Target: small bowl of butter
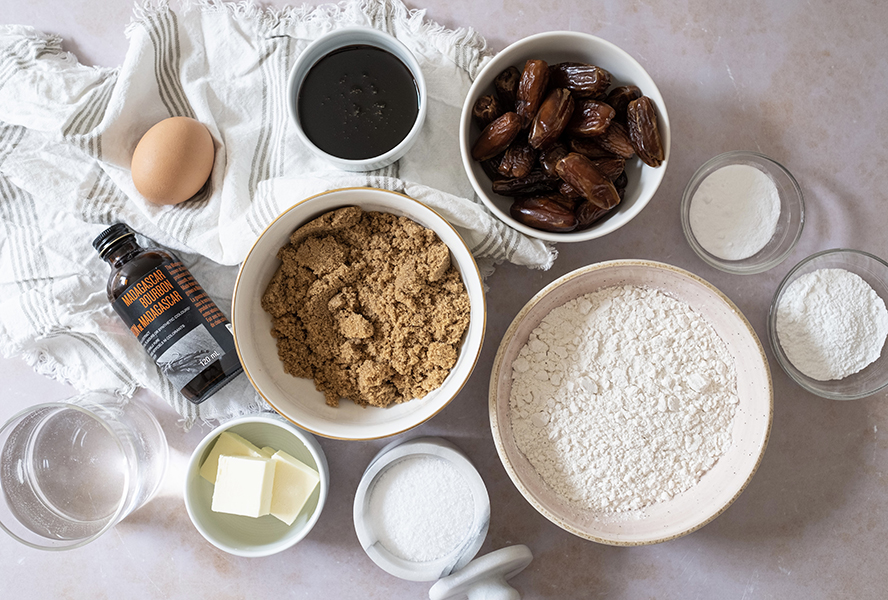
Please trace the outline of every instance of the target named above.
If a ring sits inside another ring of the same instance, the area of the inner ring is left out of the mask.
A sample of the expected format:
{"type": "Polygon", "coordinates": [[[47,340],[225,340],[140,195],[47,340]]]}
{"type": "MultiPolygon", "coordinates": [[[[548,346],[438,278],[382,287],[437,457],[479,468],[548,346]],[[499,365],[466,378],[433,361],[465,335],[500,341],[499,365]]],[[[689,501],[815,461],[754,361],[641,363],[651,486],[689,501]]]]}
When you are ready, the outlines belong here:
{"type": "Polygon", "coordinates": [[[279,416],[262,414],[238,418],[227,422],[210,432],[198,445],[192,454],[185,477],[184,494],[187,512],[196,528],[206,540],[218,548],[233,555],[248,557],[268,556],[289,548],[304,538],[314,526],[322,511],[329,489],[329,472],[325,455],[315,438],[279,416]]]}

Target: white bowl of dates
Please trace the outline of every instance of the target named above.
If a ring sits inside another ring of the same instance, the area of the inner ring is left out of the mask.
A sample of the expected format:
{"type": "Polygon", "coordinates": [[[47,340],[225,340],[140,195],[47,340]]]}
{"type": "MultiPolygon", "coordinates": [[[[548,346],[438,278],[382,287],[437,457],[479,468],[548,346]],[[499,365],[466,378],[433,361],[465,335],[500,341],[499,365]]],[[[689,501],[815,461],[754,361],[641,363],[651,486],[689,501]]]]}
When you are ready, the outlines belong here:
{"type": "Polygon", "coordinates": [[[419,63],[409,49],[396,38],[382,31],[367,27],[345,27],[326,34],[312,42],[297,58],[289,74],[287,94],[287,105],[298,136],[314,154],[341,169],[349,171],[368,171],[382,168],[403,157],[419,137],[427,110],[426,85],[419,63]]]}
{"type": "Polygon", "coordinates": [[[537,34],[515,42],[494,57],[477,76],[465,100],[460,121],[460,144],[463,163],[472,185],[484,204],[501,220],[524,234],[551,241],[576,242],[599,238],[625,225],[647,205],[663,179],[669,155],[670,125],[663,98],[650,76],[632,56],[605,40],[579,32],[557,31],[537,34]]]}
{"type": "Polygon", "coordinates": [[[792,252],[802,233],[805,219],[805,209],[802,191],[794,176],[783,166],[769,157],[751,151],[729,151],[711,158],[700,167],[690,179],[683,194],[681,205],[681,224],[688,243],[703,261],[716,268],[732,274],[757,274],[777,266],[792,252]]]}
{"type": "Polygon", "coordinates": [[[347,188],[327,192],[299,201],[280,215],[260,235],[241,264],[232,299],[232,322],[236,348],[245,373],[257,391],[278,413],[304,429],[324,437],[353,440],[377,439],[403,432],[437,415],[460,391],[476,365],[485,333],[486,303],[479,268],[464,241],[445,219],[423,204],[405,195],[375,188],[347,188]]]}

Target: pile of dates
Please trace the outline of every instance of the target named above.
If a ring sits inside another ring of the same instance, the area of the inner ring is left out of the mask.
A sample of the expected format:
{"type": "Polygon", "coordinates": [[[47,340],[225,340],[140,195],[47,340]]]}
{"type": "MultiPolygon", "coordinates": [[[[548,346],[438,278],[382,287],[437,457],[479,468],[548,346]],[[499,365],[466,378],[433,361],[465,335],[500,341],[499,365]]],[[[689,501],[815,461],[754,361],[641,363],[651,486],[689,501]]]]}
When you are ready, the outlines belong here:
{"type": "Polygon", "coordinates": [[[472,158],[480,162],[491,180],[493,193],[515,198],[509,212],[515,220],[533,228],[553,232],[568,232],[587,228],[610,212],[622,199],[628,180],[624,168],[627,160],[636,155],[647,165],[658,168],[665,157],[659,133],[656,106],[634,85],[611,87],[611,75],[606,70],[590,64],[565,62],[550,65],[542,60],[527,60],[522,71],[513,66],[500,73],[494,81],[495,94],[481,96],[473,106],[473,118],[482,131],[472,148],[472,158]]]}

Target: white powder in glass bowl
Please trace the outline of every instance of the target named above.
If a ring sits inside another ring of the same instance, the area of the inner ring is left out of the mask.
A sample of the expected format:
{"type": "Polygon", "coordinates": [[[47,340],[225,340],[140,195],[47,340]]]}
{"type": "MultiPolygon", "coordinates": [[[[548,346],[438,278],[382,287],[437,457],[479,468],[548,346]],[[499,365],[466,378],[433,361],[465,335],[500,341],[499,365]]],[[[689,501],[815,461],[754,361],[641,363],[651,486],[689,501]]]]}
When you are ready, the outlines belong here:
{"type": "Polygon", "coordinates": [[[551,311],[531,334],[512,365],[510,416],[515,442],[544,481],[560,496],[581,508],[607,514],[626,513],[668,499],[693,487],[730,447],[732,424],[738,401],[734,360],[714,329],[688,305],[660,291],[636,286],[621,286],[602,289],[570,301],[551,311]]]}
{"type": "Polygon", "coordinates": [[[888,310],[883,299],[859,276],[844,269],[828,268],[804,274],[790,284],[783,293],[777,306],[776,329],[780,345],[793,366],[812,379],[823,381],[842,379],[860,371],[879,358],[888,334],[888,310]]]}
{"type": "Polygon", "coordinates": [[[688,217],[694,236],[702,247],[712,255],[725,260],[741,260],[751,257],[764,248],[775,234],[779,220],[781,208],[779,192],[775,183],[768,174],[750,165],[735,164],[719,168],[705,177],[696,190],[691,200],[688,217]]]}

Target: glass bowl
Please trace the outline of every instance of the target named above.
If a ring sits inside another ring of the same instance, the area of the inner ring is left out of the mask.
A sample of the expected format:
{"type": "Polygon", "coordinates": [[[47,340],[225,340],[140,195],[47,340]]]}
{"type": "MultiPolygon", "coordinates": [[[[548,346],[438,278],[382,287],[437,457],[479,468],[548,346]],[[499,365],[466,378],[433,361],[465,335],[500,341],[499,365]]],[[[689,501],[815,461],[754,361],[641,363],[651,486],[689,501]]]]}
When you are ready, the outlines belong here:
{"type": "Polygon", "coordinates": [[[732,151],[715,156],[703,164],[690,179],[682,197],[681,208],[682,229],[689,244],[699,257],[711,266],[726,272],[736,274],[756,274],[770,269],[782,262],[794,248],[801,235],[804,224],[804,202],[801,190],[796,180],[786,168],[768,157],[754,152],[742,151],[732,151]],[[716,255],[704,248],[691,226],[690,212],[693,199],[702,182],[713,172],[731,165],[748,165],[765,173],[775,184],[779,193],[780,211],[775,232],[766,245],[753,255],[739,260],[730,260],[716,255]]]}
{"type": "Polygon", "coordinates": [[[847,249],[832,249],[816,253],[804,259],[789,272],[778,287],[770,307],[768,321],[768,334],[775,357],[784,371],[804,389],[822,397],[838,400],[850,400],[866,397],[886,388],[888,384],[888,354],[883,346],[881,355],[877,360],[858,372],[838,380],[820,381],[807,376],[792,364],[780,343],[777,327],[777,308],[787,287],[802,276],[817,270],[827,268],[844,269],[859,276],[884,300],[888,299],[888,264],[881,259],[865,252],[847,249]]]}

